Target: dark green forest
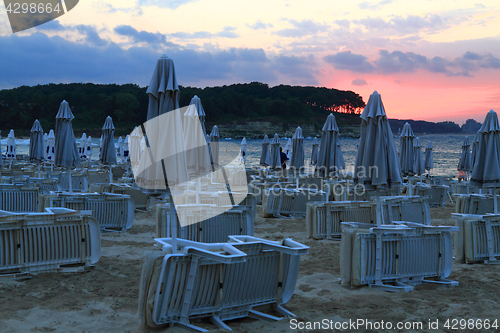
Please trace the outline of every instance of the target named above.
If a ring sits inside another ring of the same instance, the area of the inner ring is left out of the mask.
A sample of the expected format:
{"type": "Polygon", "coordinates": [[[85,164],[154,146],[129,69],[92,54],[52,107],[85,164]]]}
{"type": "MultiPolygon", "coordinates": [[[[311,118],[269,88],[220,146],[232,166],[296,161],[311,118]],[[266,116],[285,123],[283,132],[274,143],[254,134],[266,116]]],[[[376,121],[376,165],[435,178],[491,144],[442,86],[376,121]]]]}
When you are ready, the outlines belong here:
{"type": "MultiPolygon", "coordinates": [[[[47,130],[54,127],[56,114],[62,100],[67,100],[75,116],[73,127],[76,132],[86,131],[90,133],[100,130],[105,119],[108,115],[112,117],[118,134],[130,132],[134,126],[143,123],[146,119],[148,100],[146,88],[131,84],[118,85],[112,84],[108,85],[73,83],[71,84],[52,84],[30,87],[26,86],[0,91],[0,128],[4,130],[13,129],[21,130],[18,135],[26,135],[35,119],[39,119],[43,128],[47,130]]],[[[333,89],[282,85],[270,88],[267,84],[254,82],[246,84],[235,84],[227,86],[202,88],[180,87],[180,106],[187,106],[194,95],[198,95],[207,114],[206,119],[210,124],[250,120],[262,120],[276,122],[310,123],[317,120],[320,125],[330,112],[359,114],[365,105],[360,95],[353,92],[333,89]]]]}
{"type": "MultiPolygon", "coordinates": [[[[206,113],[207,124],[244,123],[248,121],[268,121],[274,124],[283,124],[285,129],[289,124],[311,124],[320,129],[329,113],[334,112],[339,126],[357,126],[360,122],[359,115],[366,103],[356,92],[325,88],[281,85],[272,87],[262,83],[253,82],[244,84],[234,84],[226,86],[200,88],[190,87],[180,87],[180,107],[187,106],[194,95],[199,96],[206,113]]],[[[113,84],[73,83],[40,85],[31,87],[25,86],[0,91],[0,129],[7,133],[11,128],[16,130],[16,135],[23,136],[29,135],[29,131],[35,119],[39,119],[43,128],[47,131],[55,126],[55,116],[62,100],[67,100],[74,113],[73,127],[76,133],[84,132],[94,136],[99,134],[105,119],[109,114],[113,119],[117,135],[130,133],[133,128],[146,120],[148,98],[145,87],[132,84],[117,85],[113,84]]],[[[412,121],[414,132],[447,133],[460,131],[459,126],[451,122],[435,123],[420,121],[412,121]]],[[[402,127],[405,121],[391,120],[391,125],[395,134],[398,127],[402,127]]]]}

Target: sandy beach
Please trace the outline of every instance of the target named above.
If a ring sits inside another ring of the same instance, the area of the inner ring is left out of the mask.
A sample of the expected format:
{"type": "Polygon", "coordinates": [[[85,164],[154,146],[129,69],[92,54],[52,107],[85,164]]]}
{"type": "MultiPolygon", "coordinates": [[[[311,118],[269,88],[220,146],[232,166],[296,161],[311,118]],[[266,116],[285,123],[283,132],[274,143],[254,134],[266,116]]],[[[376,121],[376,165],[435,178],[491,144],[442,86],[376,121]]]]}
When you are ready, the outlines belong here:
{"type": "MultiPolygon", "coordinates": [[[[306,239],[305,218],[289,219],[262,218],[260,205],[255,222],[255,236],[273,240],[290,237],[310,247],[310,253],[302,257],[299,275],[294,295],[285,307],[297,315],[297,322],[321,321],[327,319],[336,322],[363,319],[388,322],[422,322],[423,328],[418,332],[449,332],[454,330],[443,327],[447,319],[488,319],[492,322],[499,317],[500,309],[498,294],[500,289],[499,266],[491,265],[454,263],[451,279],[459,281],[459,287],[448,287],[436,285],[419,285],[412,292],[391,293],[365,287],[354,289],[343,287],[339,284],[340,270],[340,241],[306,239]],[[439,330],[428,329],[428,322],[439,320],[439,330]]],[[[139,323],[137,308],[143,250],[154,250],[153,241],[155,230],[154,212],[136,213],[133,227],[127,232],[101,234],[102,254],[100,261],[85,273],[40,274],[24,281],[12,281],[0,280],[0,325],[2,332],[83,332],[148,332],[139,323]]],[[[276,322],[265,322],[247,318],[226,322],[235,332],[272,331],[286,332],[294,328],[289,318],[276,322]]],[[[444,207],[432,208],[432,225],[455,225],[451,215],[455,207],[449,203],[444,207]]],[[[207,320],[195,323],[207,329],[216,331],[216,327],[207,320]]],[[[168,328],[168,332],[186,332],[178,327],[168,328]]],[[[413,330],[373,330],[364,331],[393,331],[408,332],[413,330]]]]}

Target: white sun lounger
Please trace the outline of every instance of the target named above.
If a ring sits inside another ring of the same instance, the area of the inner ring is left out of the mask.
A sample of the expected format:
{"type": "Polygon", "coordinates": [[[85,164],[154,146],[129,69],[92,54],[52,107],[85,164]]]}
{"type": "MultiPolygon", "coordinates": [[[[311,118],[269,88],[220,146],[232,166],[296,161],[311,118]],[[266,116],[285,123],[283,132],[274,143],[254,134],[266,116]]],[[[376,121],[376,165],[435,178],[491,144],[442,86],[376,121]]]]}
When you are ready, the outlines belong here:
{"type": "Polygon", "coordinates": [[[229,235],[248,235],[253,236],[254,232],[254,220],[251,209],[246,206],[227,207],[221,207],[213,205],[176,205],[176,216],[173,216],[170,204],[164,204],[157,207],[157,237],[162,238],[167,237],[171,237],[171,221],[175,220],[177,224],[177,236],[182,239],[206,243],[211,243],[226,242],[229,235]],[[203,216],[213,216],[200,222],[196,222],[203,216]],[[179,220],[183,221],[183,226],[179,225],[179,220]]]}
{"type": "Polygon", "coordinates": [[[452,214],[454,218],[459,231],[455,236],[455,255],[457,260],[461,262],[472,263],[478,262],[491,263],[500,263],[500,215],[452,214]]]}
{"type": "Polygon", "coordinates": [[[178,239],[177,243],[179,248],[178,254],[171,254],[171,239],[155,239],[164,250],[147,257],[143,267],[139,300],[139,314],[146,326],[153,327],[161,325],[179,325],[195,331],[207,331],[191,323],[196,318],[208,318],[221,329],[231,329],[223,321],[246,317],[251,317],[268,321],[282,319],[253,309],[270,303],[280,315],[289,317],[294,315],[282,307],[293,295],[297,279],[301,254],[308,254],[308,247],[288,239],[278,242],[246,236],[230,236],[230,243],[212,244],[204,244],[178,239]]]}
{"type": "Polygon", "coordinates": [[[13,212],[37,212],[39,208],[39,197],[42,192],[39,187],[31,185],[20,185],[0,184],[0,210],[3,210],[13,212]]]}
{"type": "Polygon", "coordinates": [[[79,212],[62,208],[48,208],[45,213],[16,213],[0,211],[0,277],[5,276],[20,277],[27,274],[33,274],[45,272],[65,272],[82,270],[84,267],[94,265],[100,259],[100,240],[99,227],[96,221],[90,216],[90,212],[79,212]]]}
{"type": "Polygon", "coordinates": [[[316,201],[326,201],[326,192],[309,189],[305,189],[301,188],[297,189],[281,188],[276,189],[268,189],[264,213],[272,214],[273,216],[288,215],[301,214],[306,215],[306,203],[316,201]]]}
{"type": "Polygon", "coordinates": [[[88,210],[92,211],[92,215],[98,222],[101,230],[111,231],[112,230],[127,230],[132,226],[134,218],[134,203],[130,196],[126,195],[107,193],[100,194],[88,193],[53,193],[44,196],[43,201],[44,207],[60,207],[77,210],[88,210]]]}
{"type": "Polygon", "coordinates": [[[445,279],[451,274],[453,255],[453,244],[451,232],[459,231],[457,227],[442,226],[438,227],[406,222],[399,222],[401,224],[376,227],[370,224],[350,223],[342,223],[341,264],[341,274],[342,284],[354,287],[367,285],[389,291],[408,291],[413,290],[413,285],[424,283],[435,283],[453,285],[458,285],[458,282],[445,279]]]}

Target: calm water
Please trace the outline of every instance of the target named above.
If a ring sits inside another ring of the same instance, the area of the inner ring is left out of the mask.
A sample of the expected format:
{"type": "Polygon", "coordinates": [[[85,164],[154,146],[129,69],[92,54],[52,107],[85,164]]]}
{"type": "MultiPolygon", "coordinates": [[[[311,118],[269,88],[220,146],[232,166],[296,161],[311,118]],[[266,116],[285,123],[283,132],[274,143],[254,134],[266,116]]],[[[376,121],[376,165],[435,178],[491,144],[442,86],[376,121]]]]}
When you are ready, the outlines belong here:
{"type": "MultiPolygon", "coordinates": [[[[430,170],[432,175],[449,176],[457,177],[457,167],[461,152],[462,143],[465,135],[440,135],[433,134],[420,136],[420,140],[423,154],[428,142],[432,142],[434,157],[434,169],[430,170]]],[[[234,159],[239,153],[241,140],[226,140],[222,139],[220,143],[220,161],[225,164],[234,159]]],[[[353,171],[356,154],[356,144],[358,139],[350,138],[341,138],[340,141],[346,164],[347,171],[353,171]]],[[[257,140],[247,139],[247,166],[258,166],[262,147],[261,140],[257,140]]],[[[304,139],[306,164],[309,164],[312,148],[312,139],[304,139]]],[[[28,154],[27,140],[22,140],[24,145],[17,145],[17,154],[28,154]]],[[[98,159],[99,147],[99,139],[93,139],[93,159],[98,159]]],[[[2,154],[5,153],[6,145],[5,136],[2,141],[2,154]]],[[[281,147],[284,148],[288,140],[281,139],[281,147]]],[[[395,139],[396,147],[399,151],[399,139],[395,139]]],[[[469,135],[469,140],[472,141],[474,135],[469,135]]]]}

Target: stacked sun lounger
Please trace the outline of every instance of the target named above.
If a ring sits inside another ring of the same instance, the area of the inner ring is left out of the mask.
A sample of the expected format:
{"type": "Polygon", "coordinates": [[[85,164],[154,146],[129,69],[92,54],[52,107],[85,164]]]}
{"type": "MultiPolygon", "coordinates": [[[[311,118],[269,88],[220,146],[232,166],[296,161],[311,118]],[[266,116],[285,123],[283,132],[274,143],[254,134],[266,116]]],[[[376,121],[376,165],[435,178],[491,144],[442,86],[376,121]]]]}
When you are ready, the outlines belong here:
{"type": "Polygon", "coordinates": [[[412,291],[414,285],[424,283],[433,283],[453,285],[458,285],[458,282],[445,279],[451,274],[453,255],[453,242],[451,233],[458,231],[458,227],[440,226],[430,226],[406,222],[402,222],[397,225],[375,227],[371,224],[353,223],[342,223],[341,264],[341,276],[342,284],[357,287],[365,285],[389,291],[412,291]]]}
{"type": "Polygon", "coordinates": [[[250,317],[267,320],[277,320],[282,319],[254,309],[263,305],[272,305],[277,312],[284,316],[294,316],[283,307],[293,295],[299,270],[300,256],[308,252],[308,247],[288,239],[278,242],[246,236],[231,236],[228,243],[205,244],[184,240],[177,240],[178,253],[172,253],[172,239],[156,239],[164,251],[151,253],[146,257],[142,272],[139,301],[139,314],[144,324],[149,327],[177,325],[196,331],[207,331],[191,321],[198,318],[208,318],[221,329],[231,329],[223,321],[246,317],[250,317]]]}
{"type": "Polygon", "coordinates": [[[439,206],[443,206],[446,202],[448,196],[449,190],[449,186],[443,185],[431,185],[419,183],[413,187],[413,194],[418,196],[427,197],[430,205],[435,207],[439,206]]]}
{"type": "Polygon", "coordinates": [[[59,207],[77,210],[88,210],[92,211],[92,215],[98,222],[101,230],[128,230],[132,225],[134,217],[134,201],[127,195],[107,193],[100,194],[90,193],[52,193],[43,196],[43,203],[44,207],[59,207]]]}
{"type": "MultiPolygon", "coordinates": [[[[341,222],[352,222],[376,224],[377,219],[376,214],[376,201],[338,201],[334,202],[313,202],[307,204],[306,226],[308,237],[316,239],[323,239],[338,238],[342,235],[341,222]]],[[[418,197],[397,196],[393,197],[381,197],[380,201],[381,217],[381,224],[391,224],[395,221],[405,221],[430,225],[431,220],[430,213],[430,208],[426,198],[418,197]]]]}
{"type": "Polygon", "coordinates": [[[65,272],[81,270],[96,263],[100,257],[100,240],[99,227],[96,221],[90,216],[90,212],[81,212],[60,208],[49,208],[43,213],[16,213],[0,211],[0,276],[8,276],[21,277],[25,275],[47,272],[65,272]]]}
{"type": "MultiPolygon", "coordinates": [[[[494,213],[494,198],[492,195],[478,194],[464,194],[460,195],[455,195],[456,207],[455,212],[462,214],[469,214],[484,215],[488,213],[494,213]]],[[[499,208],[500,206],[500,200],[496,200],[499,202],[499,208]]]]}
{"type": "Polygon", "coordinates": [[[326,192],[313,189],[301,188],[297,189],[283,188],[274,188],[267,191],[264,215],[270,214],[274,216],[287,215],[294,215],[298,214],[302,215],[306,215],[306,205],[308,202],[321,201],[326,201],[326,192]]]}
{"type": "Polygon", "coordinates": [[[222,206],[202,204],[194,204],[176,205],[176,214],[174,214],[170,204],[165,204],[157,206],[157,237],[172,237],[172,221],[175,221],[177,228],[177,237],[184,239],[205,243],[223,242],[227,241],[229,235],[248,235],[253,236],[254,232],[254,219],[251,206],[222,206]]]}
{"type": "Polygon", "coordinates": [[[478,262],[493,263],[500,263],[500,215],[453,214],[456,224],[460,231],[455,236],[455,255],[457,260],[461,262],[472,263],[478,262]]]}
{"type": "Polygon", "coordinates": [[[0,184],[0,210],[3,210],[13,212],[37,212],[39,209],[39,197],[44,191],[39,188],[39,187],[31,185],[20,185],[0,184]]]}

